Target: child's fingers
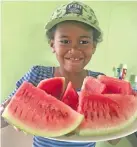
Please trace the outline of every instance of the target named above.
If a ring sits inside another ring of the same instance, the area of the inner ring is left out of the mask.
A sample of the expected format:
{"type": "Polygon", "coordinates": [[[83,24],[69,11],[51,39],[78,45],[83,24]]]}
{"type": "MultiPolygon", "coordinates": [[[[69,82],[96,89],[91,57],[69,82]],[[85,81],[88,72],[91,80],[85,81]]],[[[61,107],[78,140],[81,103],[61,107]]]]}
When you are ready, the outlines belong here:
{"type": "Polygon", "coordinates": [[[11,100],[11,98],[8,99],[1,104],[1,106],[5,108],[9,103],[11,100]]]}
{"type": "MultiPolygon", "coordinates": [[[[22,131],[21,130],[18,128],[14,126],[14,129],[18,132],[22,131]]],[[[22,132],[26,135],[27,135],[27,133],[23,131],[22,132]]]]}
{"type": "Polygon", "coordinates": [[[27,135],[27,133],[23,131],[24,134],[27,135]]]}
{"type": "Polygon", "coordinates": [[[4,110],[4,106],[2,104],[0,107],[0,113],[2,114],[4,110]]]}
{"type": "Polygon", "coordinates": [[[18,132],[22,131],[21,130],[14,126],[14,129],[18,132]]]}

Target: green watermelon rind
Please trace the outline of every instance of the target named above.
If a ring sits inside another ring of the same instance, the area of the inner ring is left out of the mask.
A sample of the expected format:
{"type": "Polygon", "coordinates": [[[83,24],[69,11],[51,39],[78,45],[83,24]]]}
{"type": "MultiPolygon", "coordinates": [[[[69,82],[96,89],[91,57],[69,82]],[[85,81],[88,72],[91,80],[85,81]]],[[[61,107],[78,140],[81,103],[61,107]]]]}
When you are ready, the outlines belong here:
{"type": "Polygon", "coordinates": [[[81,123],[83,121],[84,117],[83,115],[77,112],[76,113],[75,115],[77,116],[75,118],[77,119],[73,122],[75,123],[70,124],[70,127],[66,128],[63,129],[57,132],[49,130],[49,132],[46,132],[46,128],[45,130],[43,129],[44,130],[33,129],[24,124],[20,121],[16,119],[11,115],[10,116],[10,112],[8,112],[8,110],[7,106],[2,114],[2,117],[4,117],[8,123],[12,125],[29,134],[43,137],[59,137],[67,134],[71,132],[77,128],[81,123]]]}
{"type": "Polygon", "coordinates": [[[137,111],[136,111],[129,120],[124,123],[121,124],[114,127],[111,127],[99,129],[100,128],[92,129],[81,129],[78,127],[75,132],[77,132],[75,133],[79,136],[93,136],[108,135],[114,133],[116,133],[125,129],[131,125],[132,125],[132,124],[137,118],[137,111]]]}

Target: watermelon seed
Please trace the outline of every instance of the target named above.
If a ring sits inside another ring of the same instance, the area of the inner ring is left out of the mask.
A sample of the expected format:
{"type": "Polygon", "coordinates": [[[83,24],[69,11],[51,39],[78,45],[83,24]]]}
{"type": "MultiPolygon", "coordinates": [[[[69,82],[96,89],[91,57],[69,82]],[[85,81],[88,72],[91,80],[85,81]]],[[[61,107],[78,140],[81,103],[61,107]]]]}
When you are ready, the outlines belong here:
{"type": "Polygon", "coordinates": [[[32,116],[32,121],[35,121],[35,115],[32,116]]]}
{"type": "Polygon", "coordinates": [[[29,93],[27,89],[26,89],[23,96],[26,97],[28,94],[29,93]]]}
{"type": "Polygon", "coordinates": [[[26,91],[26,89],[22,89],[18,94],[17,92],[17,97],[24,96],[24,95],[26,91]]]}
{"type": "Polygon", "coordinates": [[[99,112],[97,110],[97,116],[99,119],[99,112]]]}
{"type": "Polygon", "coordinates": [[[21,110],[19,116],[21,117],[23,110],[21,110]]]}
{"type": "Polygon", "coordinates": [[[92,105],[93,110],[94,112],[97,108],[97,101],[93,100],[92,105]]]}
{"type": "Polygon", "coordinates": [[[111,120],[113,117],[113,112],[111,110],[109,113],[111,120]]]}
{"type": "Polygon", "coordinates": [[[88,114],[86,110],[84,113],[85,119],[87,119],[88,118],[88,114]]]}
{"type": "Polygon", "coordinates": [[[68,113],[66,111],[64,114],[65,119],[67,116],[68,118],[68,113]]]}
{"type": "Polygon", "coordinates": [[[93,120],[94,116],[92,112],[90,114],[91,120],[93,120]]]}
{"type": "Polygon", "coordinates": [[[49,112],[50,111],[52,104],[49,104],[47,107],[48,110],[49,108],[49,112]]]}
{"type": "Polygon", "coordinates": [[[38,105],[40,106],[38,107],[43,108],[43,105],[41,104],[38,105]]]}
{"type": "Polygon", "coordinates": [[[47,118],[47,123],[49,120],[49,115],[47,115],[46,120],[47,118]]]}
{"type": "Polygon", "coordinates": [[[53,115],[54,114],[56,113],[55,109],[51,109],[50,111],[53,115]]]}
{"type": "Polygon", "coordinates": [[[21,95],[25,95],[24,94],[26,90],[27,89],[22,89],[20,92],[21,95]]]}
{"type": "Polygon", "coordinates": [[[32,117],[32,121],[36,122],[38,119],[38,115],[36,114],[35,116],[35,113],[32,117]]]}
{"type": "Polygon", "coordinates": [[[26,95],[24,97],[24,103],[28,103],[30,100],[32,95],[30,93],[26,92],[26,95]]]}
{"type": "Polygon", "coordinates": [[[103,116],[105,120],[106,119],[106,115],[104,110],[103,112],[103,116]]]}
{"type": "Polygon", "coordinates": [[[105,120],[106,118],[105,108],[103,107],[105,107],[104,104],[101,105],[102,111],[102,115],[104,118],[105,120]]]}
{"type": "Polygon", "coordinates": [[[42,119],[44,116],[45,118],[46,112],[48,110],[44,109],[42,115],[41,114],[42,119]]]}
{"type": "Polygon", "coordinates": [[[57,117],[63,117],[63,115],[61,111],[59,110],[57,113],[57,117]]]}
{"type": "Polygon", "coordinates": [[[13,113],[16,113],[18,106],[17,106],[13,108],[13,113]]]}
{"type": "Polygon", "coordinates": [[[112,104],[110,104],[111,112],[114,116],[119,117],[118,110],[118,105],[112,104]],[[116,108],[116,106],[117,106],[117,107],[116,108]]]}
{"type": "Polygon", "coordinates": [[[52,121],[54,119],[54,115],[52,115],[51,117],[52,121]]]}

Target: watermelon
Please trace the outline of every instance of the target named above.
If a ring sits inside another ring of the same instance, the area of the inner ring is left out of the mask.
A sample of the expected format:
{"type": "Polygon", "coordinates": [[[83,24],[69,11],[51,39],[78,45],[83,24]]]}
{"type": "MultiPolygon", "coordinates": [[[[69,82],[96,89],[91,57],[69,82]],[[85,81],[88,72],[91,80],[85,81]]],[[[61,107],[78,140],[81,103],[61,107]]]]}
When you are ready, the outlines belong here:
{"type": "Polygon", "coordinates": [[[94,93],[101,93],[99,94],[104,93],[105,93],[106,89],[106,85],[96,78],[89,76],[87,76],[84,80],[82,86],[82,88],[80,89],[89,91],[93,94],[94,93]]]}
{"type": "Polygon", "coordinates": [[[75,111],[70,107],[65,104],[51,95],[46,93],[46,92],[32,85],[31,83],[27,82],[23,82],[23,83],[12,98],[10,102],[6,108],[5,109],[2,115],[9,123],[26,132],[35,135],[45,137],[56,137],[64,135],[76,129],[83,120],[84,116],[81,114],[75,111]]]}
{"type": "Polygon", "coordinates": [[[103,75],[99,75],[98,78],[100,81],[106,85],[106,93],[110,93],[115,94],[113,93],[118,94],[132,94],[132,88],[130,82],[123,80],[121,80],[117,78],[103,75]]]}
{"type": "Polygon", "coordinates": [[[86,91],[82,91],[80,94],[79,100],[79,104],[78,109],[77,111],[85,116],[85,118],[84,120],[76,130],[76,133],[81,136],[90,136],[103,135],[119,131],[130,125],[137,117],[137,97],[133,96],[135,95],[109,94],[93,94],[89,93],[86,91]]]}
{"type": "Polygon", "coordinates": [[[79,96],[77,92],[75,90],[72,84],[72,82],[69,82],[65,91],[61,100],[63,102],[72,108],[72,109],[77,110],[79,96]]]}
{"type": "Polygon", "coordinates": [[[103,95],[109,98],[118,103],[122,109],[120,109],[121,117],[121,121],[123,118],[123,120],[125,119],[129,121],[133,121],[132,120],[131,118],[135,119],[135,117],[137,114],[137,97],[133,95],[129,95],[113,94],[105,94],[103,95]],[[123,96],[124,98],[124,99],[122,98],[123,96]]]}
{"type": "Polygon", "coordinates": [[[132,90],[132,94],[135,96],[137,96],[137,91],[132,90]]]}
{"type": "Polygon", "coordinates": [[[40,83],[36,86],[39,88],[43,90],[47,93],[50,94],[55,97],[59,99],[60,99],[60,98],[62,95],[64,91],[65,85],[65,78],[63,77],[52,77],[54,78],[45,79],[40,81],[40,83]]]}

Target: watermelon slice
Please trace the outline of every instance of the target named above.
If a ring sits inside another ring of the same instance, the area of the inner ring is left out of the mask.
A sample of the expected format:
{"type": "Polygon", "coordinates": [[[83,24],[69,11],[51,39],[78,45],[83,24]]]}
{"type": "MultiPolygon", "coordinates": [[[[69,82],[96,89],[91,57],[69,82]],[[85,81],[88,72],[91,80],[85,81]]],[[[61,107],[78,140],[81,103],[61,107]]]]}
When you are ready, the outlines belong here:
{"type": "Polygon", "coordinates": [[[106,85],[104,84],[99,80],[93,77],[89,76],[88,78],[88,76],[84,79],[83,83],[82,88],[80,89],[85,90],[92,92],[90,93],[92,94],[96,93],[94,94],[99,93],[97,94],[101,93],[99,94],[104,93],[105,93],[106,89],[106,85]]]}
{"type": "Polygon", "coordinates": [[[100,81],[106,85],[106,90],[107,88],[106,92],[107,91],[106,93],[110,93],[115,94],[113,93],[118,94],[132,94],[132,88],[130,82],[123,80],[117,79],[119,78],[112,77],[101,75],[99,75],[98,78],[100,81]]]}
{"type": "Polygon", "coordinates": [[[31,83],[25,82],[24,82],[17,91],[8,105],[2,115],[8,122],[26,132],[35,135],[45,137],[56,137],[61,136],[73,131],[73,130],[77,128],[82,121],[84,117],[84,116],[74,110],[59,100],[40,89],[36,87],[34,87],[31,83]]]}
{"type": "Polygon", "coordinates": [[[78,101],[79,95],[78,94],[73,87],[72,82],[69,82],[66,89],[64,94],[61,100],[63,102],[72,108],[72,109],[77,110],[78,105],[78,101]]]}
{"type": "Polygon", "coordinates": [[[134,116],[137,115],[137,97],[136,97],[133,95],[129,95],[113,94],[105,94],[103,95],[111,99],[119,104],[122,109],[120,109],[122,115],[121,116],[121,121],[123,118],[123,120],[125,119],[129,121],[133,121],[132,120],[132,119],[130,120],[130,118],[132,118],[134,119],[134,116]],[[124,100],[123,98],[124,96],[124,100]]]}
{"type": "Polygon", "coordinates": [[[100,94],[90,94],[86,91],[82,91],[80,94],[79,101],[78,112],[82,114],[84,114],[85,118],[84,120],[76,130],[76,133],[81,136],[90,136],[103,135],[119,131],[123,129],[132,123],[137,117],[137,99],[135,96],[131,95],[111,94],[106,95],[100,94]]]}
{"type": "Polygon", "coordinates": [[[65,78],[63,77],[55,77],[53,78],[45,79],[41,81],[40,82],[37,86],[39,88],[45,91],[46,93],[50,94],[55,97],[59,99],[62,95],[64,91],[65,85],[65,78]]]}

